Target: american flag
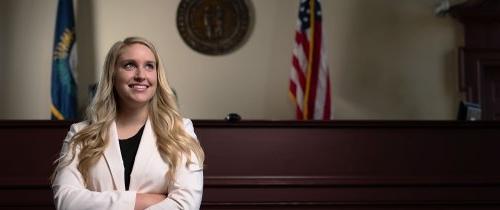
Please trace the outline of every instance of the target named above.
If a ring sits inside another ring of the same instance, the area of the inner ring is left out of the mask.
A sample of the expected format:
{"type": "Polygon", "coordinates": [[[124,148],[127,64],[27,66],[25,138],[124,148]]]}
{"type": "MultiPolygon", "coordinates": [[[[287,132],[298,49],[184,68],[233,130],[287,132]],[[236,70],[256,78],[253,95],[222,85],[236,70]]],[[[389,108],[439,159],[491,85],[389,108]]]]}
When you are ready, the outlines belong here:
{"type": "Polygon", "coordinates": [[[296,105],[296,116],[298,120],[328,120],[332,118],[331,109],[331,100],[329,72],[323,38],[321,5],[319,0],[301,0],[300,2],[298,19],[296,28],[292,62],[292,68],[290,77],[289,94],[292,100],[296,105]]]}

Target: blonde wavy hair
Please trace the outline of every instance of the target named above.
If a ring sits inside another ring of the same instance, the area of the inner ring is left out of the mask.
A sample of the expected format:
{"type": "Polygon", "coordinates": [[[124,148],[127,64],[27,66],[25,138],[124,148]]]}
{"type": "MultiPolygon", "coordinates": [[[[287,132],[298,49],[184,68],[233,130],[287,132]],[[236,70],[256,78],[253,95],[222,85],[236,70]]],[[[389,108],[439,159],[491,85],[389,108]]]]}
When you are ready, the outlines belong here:
{"type": "MultiPolygon", "coordinates": [[[[154,55],[157,63],[157,88],[155,93],[149,104],[149,118],[151,122],[152,128],[157,139],[157,148],[163,160],[167,163],[170,168],[166,175],[170,182],[174,182],[176,170],[182,160],[183,155],[188,159],[185,167],[193,163],[192,158],[193,153],[196,157],[199,164],[202,168],[204,160],[204,153],[202,148],[198,141],[185,131],[182,117],[178,111],[175,96],[167,81],[164,67],[156,49],[152,43],[145,39],[140,37],[128,37],[122,41],[118,41],[112,46],[107,55],[96,93],[92,101],[87,110],[87,120],[89,125],[74,135],[69,147],[73,155],[79,150],[78,158],[79,162],[77,167],[84,179],[86,186],[90,183],[89,170],[103,155],[105,149],[109,142],[109,129],[117,114],[117,95],[114,89],[115,74],[117,67],[117,61],[124,47],[134,44],[141,44],[149,48],[154,55]]],[[[52,177],[54,177],[58,169],[67,165],[75,159],[75,154],[67,162],[59,163],[52,177]]]]}

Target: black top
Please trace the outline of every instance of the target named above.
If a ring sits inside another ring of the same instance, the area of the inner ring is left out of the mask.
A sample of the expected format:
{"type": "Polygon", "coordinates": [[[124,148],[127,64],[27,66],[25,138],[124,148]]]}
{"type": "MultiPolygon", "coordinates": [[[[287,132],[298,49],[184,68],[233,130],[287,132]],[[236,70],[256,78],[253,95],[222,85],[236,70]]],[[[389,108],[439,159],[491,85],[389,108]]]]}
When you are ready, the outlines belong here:
{"type": "Polygon", "coordinates": [[[130,177],[134,163],[136,154],[139,146],[144,128],[144,126],[142,126],[138,133],[131,137],[127,139],[120,139],[119,143],[124,166],[125,187],[127,191],[129,188],[130,181],[130,177]]]}

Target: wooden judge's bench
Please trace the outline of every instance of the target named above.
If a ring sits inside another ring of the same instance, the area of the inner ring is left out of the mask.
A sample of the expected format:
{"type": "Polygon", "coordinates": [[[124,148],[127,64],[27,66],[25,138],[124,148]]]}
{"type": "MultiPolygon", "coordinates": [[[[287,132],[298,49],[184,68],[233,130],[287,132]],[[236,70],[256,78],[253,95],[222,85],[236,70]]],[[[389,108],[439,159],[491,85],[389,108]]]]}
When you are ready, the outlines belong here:
{"type": "MultiPolygon", "coordinates": [[[[198,137],[206,152],[205,182],[202,209],[243,209],[247,210],[268,209],[347,209],[351,210],[372,209],[500,209],[500,122],[407,121],[341,121],[319,122],[269,121],[248,121],[236,122],[194,120],[194,124],[198,137]]],[[[0,121],[0,209],[54,209],[48,178],[52,168],[52,161],[56,158],[71,122],[45,121],[0,121]]]]}

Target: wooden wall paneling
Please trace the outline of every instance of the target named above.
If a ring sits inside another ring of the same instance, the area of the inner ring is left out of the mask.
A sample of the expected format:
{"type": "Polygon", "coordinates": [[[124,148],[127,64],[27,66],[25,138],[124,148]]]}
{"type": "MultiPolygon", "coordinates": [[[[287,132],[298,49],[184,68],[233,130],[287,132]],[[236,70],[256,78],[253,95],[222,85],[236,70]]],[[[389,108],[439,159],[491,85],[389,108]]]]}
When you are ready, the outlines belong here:
{"type": "Polygon", "coordinates": [[[500,1],[496,0],[469,0],[464,3],[452,7],[450,11],[453,17],[457,18],[464,25],[465,44],[462,48],[459,56],[460,64],[459,74],[460,78],[459,87],[464,96],[463,100],[475,103],[482,107],[482,120],[496,120],[500,114],[494,96],[491,92],[491,87],[500,86],[500,80],[496,80],[494,69],[499,70],[498,63],[500,63],[500,39],[497,38],[500,36],[500,1]]]}
{"type": "MultiPolygon", "coordinates": [[[[320,122],[266,121],[246,121],[235,123],[199,120],[194,122],[196,132],[206,152],[205,181],[202,209],[496,209],[500,209],[500,168],[496,166],[500,160],[500,140],[500,123],[490,122],[394,121],[342,121],[320,122]]],[[[57,156],[63,139],[69,128],[70,122],[33,121],[0,121],[0,164],[4,166],[0,175],[0,209],[53,209],[52,196],[48,181],[53,161],[57,156]]]]}

